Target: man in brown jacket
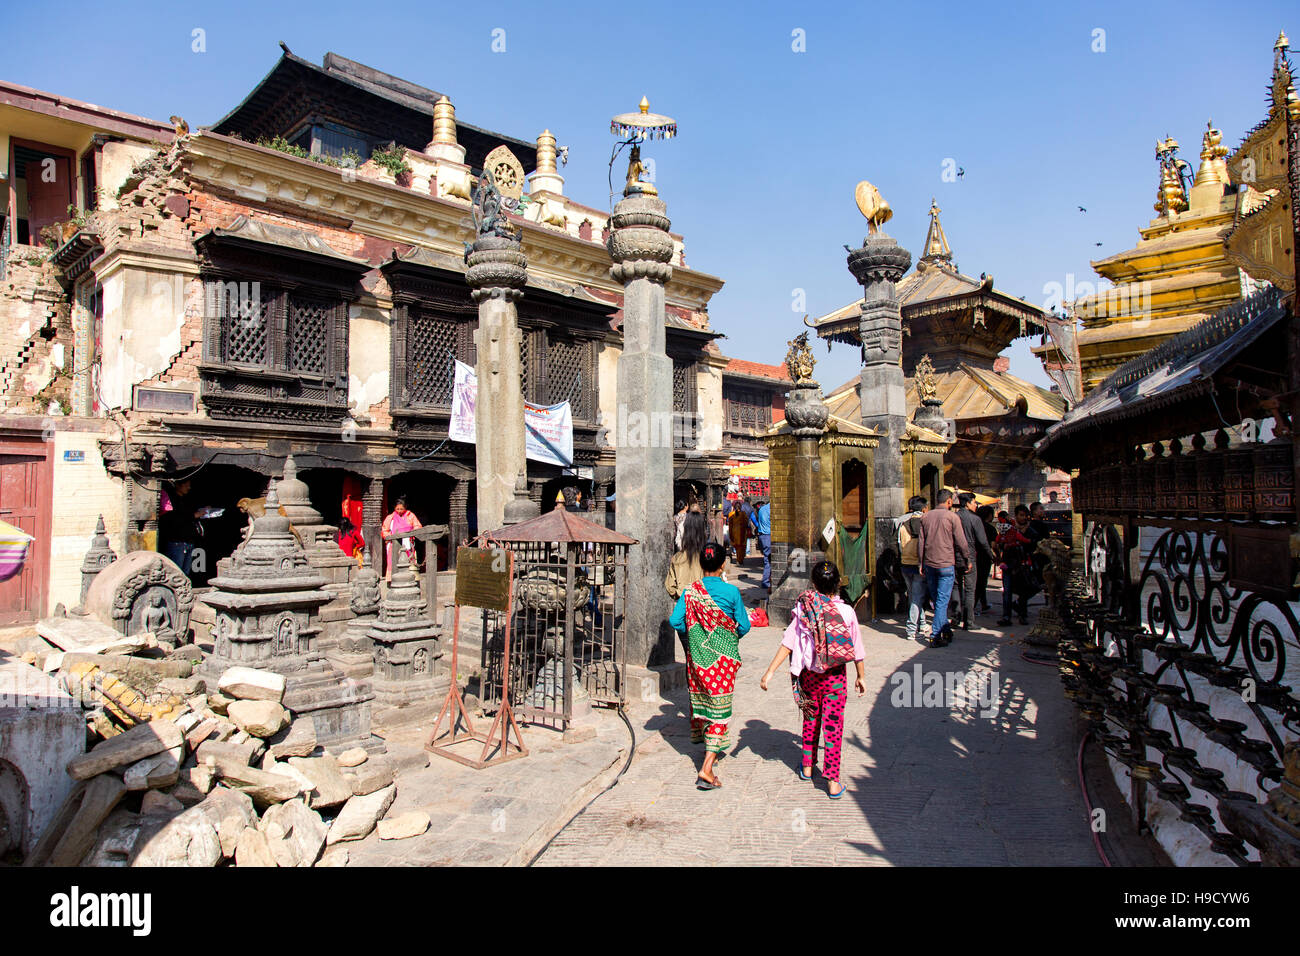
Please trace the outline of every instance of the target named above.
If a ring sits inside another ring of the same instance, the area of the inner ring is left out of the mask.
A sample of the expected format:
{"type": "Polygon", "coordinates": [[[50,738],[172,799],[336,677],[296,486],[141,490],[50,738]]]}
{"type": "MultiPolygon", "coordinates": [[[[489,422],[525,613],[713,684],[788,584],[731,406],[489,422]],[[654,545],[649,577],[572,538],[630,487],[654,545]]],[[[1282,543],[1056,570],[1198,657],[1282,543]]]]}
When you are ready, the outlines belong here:
{"type": "Polygon", "coordinates": [[[918,556],[934,606],[931,646],[944,646],[952,641],[952,628],[947,619],[949,602],[954,584],[956,565],[959,557],[967,567],[973,566],[973,554],[957,514],[952,511],[953,493],[945,489],[937,492],[936,507],[923,516],[918,541],[918,556]]]}

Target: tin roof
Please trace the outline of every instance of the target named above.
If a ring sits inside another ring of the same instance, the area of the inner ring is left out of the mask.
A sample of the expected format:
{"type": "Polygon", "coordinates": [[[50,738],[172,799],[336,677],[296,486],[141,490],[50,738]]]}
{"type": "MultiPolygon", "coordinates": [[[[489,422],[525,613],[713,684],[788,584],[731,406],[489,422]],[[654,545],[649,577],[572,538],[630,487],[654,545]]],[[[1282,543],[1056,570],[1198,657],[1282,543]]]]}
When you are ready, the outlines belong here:
{"type": "Polygon", "coordinates": [[[638,543],[636,539],[608,528],[561,508],[556,508],[550,512],[524,522],[492,532],[486,537],[501,542],[555,542],[596,543],[631,545],[638,543]]]}

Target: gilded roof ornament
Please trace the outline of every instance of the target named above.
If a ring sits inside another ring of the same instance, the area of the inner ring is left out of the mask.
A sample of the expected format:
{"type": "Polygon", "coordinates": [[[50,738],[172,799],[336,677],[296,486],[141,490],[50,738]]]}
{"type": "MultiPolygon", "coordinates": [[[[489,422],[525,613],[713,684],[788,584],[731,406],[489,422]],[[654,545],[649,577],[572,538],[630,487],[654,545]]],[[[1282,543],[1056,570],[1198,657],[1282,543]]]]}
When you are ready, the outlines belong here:
{"type": "Polygon", "coordinates": [[[939,219],[940,210],[934,197],[932,197],[932,202],[929,212],[930,220],[921,261],[943,260],[951,262],[952,252],[939,219]]]}
{"type": "Polygon", "coordinates": [[[1156,147],[1156,155],[1160,168],[1160,177],[1157,198],[1154,208],[1161,217],[1185,211],[1189,208],[1188,198],[1180,172],[1180,163],[1185,163],[1177,158],[1179,143],[1171,137],[1167,137],[1162,141],[1158,141],[1156,147]]]}
{"type": "Polygon", "coordinates": [[[812,381],[815,364],[815,359],[809,344],[809,332],[805,331],[788,342],[789,348],[785,359],[785,363],[791,379],[794,383],[798,384],[812,381]]]}
{"type": "Polygon", "coordinates": [[[938,389],[935,374],[935,370],[929,355],[925,354],[917,363],[914,370],[914,378],[918,400],[923,403],[929,404],[936,402],[938,389]]]}
{"type": "Polygon", "coordinates": [[[858,209],[867,220],[869,225],[869,235],[879,234],[885,222],[892,218],[892,210],[889,204],[885,201],[876,187],[869,182],[864,180],[857,184],[855,191],[855,199],[858,209]]]}
{"type": "Polygon", "coordinates": [[[1203,143],[1200,155],[1201,164],[1196,175],[1195,184],[1218,183],[1226,185],[1230,180],[1224,159],[1229,153],[1228,148],[1222,145],[1222,132],[1212,126],[1212,121],[1207,121],[1207,129],[1203,136],[1203,143]]]}

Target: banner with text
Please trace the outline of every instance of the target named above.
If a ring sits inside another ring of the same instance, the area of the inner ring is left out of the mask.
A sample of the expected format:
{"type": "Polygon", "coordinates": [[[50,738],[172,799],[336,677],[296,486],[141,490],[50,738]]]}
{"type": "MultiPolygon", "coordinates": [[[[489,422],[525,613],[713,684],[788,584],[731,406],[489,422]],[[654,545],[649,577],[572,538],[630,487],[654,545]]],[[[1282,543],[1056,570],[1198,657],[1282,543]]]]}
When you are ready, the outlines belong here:
{"type": "MultiPolygon", "coordinates": [[[[571,467],[573,459],[573,429],[570,403],[566,401],[552,406],[540,406],[525,402],[524,407],[526,434],[526,455],[528,459],[571,467]]],[[[450,439],[473,444],[476,440],[475,419],[475,407],[477,392],[475,368],[456,360],[452,413],[448,431],[450,439]]]]}

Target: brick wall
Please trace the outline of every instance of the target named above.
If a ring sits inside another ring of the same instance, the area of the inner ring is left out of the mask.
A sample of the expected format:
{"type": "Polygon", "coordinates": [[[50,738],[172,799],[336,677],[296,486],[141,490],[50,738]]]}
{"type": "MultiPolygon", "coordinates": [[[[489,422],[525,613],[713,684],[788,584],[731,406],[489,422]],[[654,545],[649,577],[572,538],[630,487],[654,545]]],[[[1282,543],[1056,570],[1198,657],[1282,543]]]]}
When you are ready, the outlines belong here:
{"type": "Polygon", "coordinates": [[[9,250],[4,277],[0,282],[0,411],[44,414],[51,401],[58,401],[69,411],[74,343],[70,303],[56,279],[56,268],[47,261],[49,250],[42,247],[15,245],[9,250]]]}

